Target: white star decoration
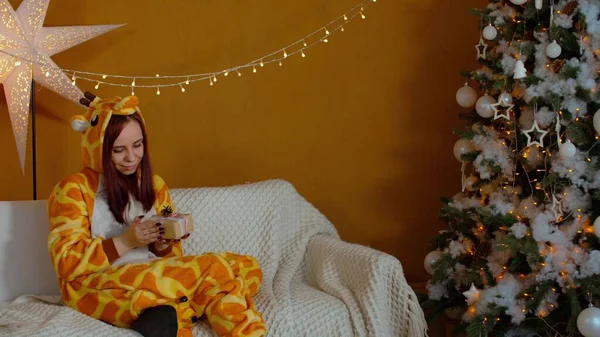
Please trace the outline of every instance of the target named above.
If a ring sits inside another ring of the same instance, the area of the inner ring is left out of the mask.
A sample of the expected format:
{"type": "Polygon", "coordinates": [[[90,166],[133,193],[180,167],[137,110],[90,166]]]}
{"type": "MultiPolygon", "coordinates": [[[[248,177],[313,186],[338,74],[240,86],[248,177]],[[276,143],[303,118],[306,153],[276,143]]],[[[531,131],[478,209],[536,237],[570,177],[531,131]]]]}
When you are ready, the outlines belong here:
{"type": "Polygon", "coordinates": [[[543,143],[543,139],[548,132],[549,131],[541,130],[539,127],[536,120],[534,120],[533,126],[529,129],[528,130],[524,130],[523,132],[527,138],[527,147],[528,147],[535,144],[539,145],[540,147],[544,147],[543,143]],[[537,135],[533,137],[529,134],[534,132],[538,134],[537,135]],[[536,139],[532,141],[532,138],[536,139]]]}
{"type": "Polygon", "coordinates": [[[462,292],[465,297],[468,304],[469,305],[471,305],[476,302],[480,299],[480,293],[479,288],[478,290],[472,282],[470,289],[468,291],[462,292]]]}
{"type": "Polygon", "coordinates": [[[480,36],[480,40],[479,40],[478,44],[475,45],[475,47],[477,51],[477,59],[481,59],[479,58],[485,59],[488,45],[486,44],[485,43],[482,36],[480,36]]]}
{"type": "Polygon", "coordinates": [[[552,195],[552,205],[551,209],[555,217],[555,221],[560,221],[560,219],[563,215],[564,214],[562,208],[562,202],[557,199],[555,195],[552,195]]]}
{"type": "Polygon", "coordinates": [[[502,103],[496,103],[494,104],[490,104],[490,105],[494,111],[494,120],[496,120],[500,118],[504,118],[508,120],[510,120],[511,119],[510,114],[515,104],[511,104],[505,107],[500,104],[502,103]]]}
{"type": "Polygon", "coordinates": [[[63,96],[77,103],[83,94],[49,57],[105,33],[122,25],[83,26],[61,27],[42,27],[50,0],[24,0],[15,12],[8,0],[0,0],[0,83],[3,83],[14,135],[21,165],[22,172],[24,172],[31,93],[31,84],[32,78],[38,83],[63,96]]]}

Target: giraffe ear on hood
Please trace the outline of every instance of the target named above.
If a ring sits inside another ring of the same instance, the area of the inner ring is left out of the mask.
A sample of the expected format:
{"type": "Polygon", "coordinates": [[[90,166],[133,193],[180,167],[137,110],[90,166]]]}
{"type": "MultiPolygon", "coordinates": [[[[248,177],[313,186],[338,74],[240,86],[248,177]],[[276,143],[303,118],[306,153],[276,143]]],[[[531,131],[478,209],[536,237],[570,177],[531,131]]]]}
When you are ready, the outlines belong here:
{"type": "Polygon", "coordinates": [[[136,109],[139,103],[139,100],[137,96],[127,96],[123,98],[120,101],[114,105],[113,110],[125,110],[122,112],[128,112],[132,113],[137,110],[136,109]]]}
{"type": "Polygon", "coordinates": [[[71,125],[72,129],[76,131],[83,132],[89,127],[89,121],[85,120],[84,116],[78,115],[71,117],[71,125]]]}
{"type": "Polygon", "coordinates": [[[99,100],[100,102],[100,98],[93,94],[88,91],[86,91],[83,98],[81,98],[79,102],[83,105],[87,107],[93,107],[99,100]]]}

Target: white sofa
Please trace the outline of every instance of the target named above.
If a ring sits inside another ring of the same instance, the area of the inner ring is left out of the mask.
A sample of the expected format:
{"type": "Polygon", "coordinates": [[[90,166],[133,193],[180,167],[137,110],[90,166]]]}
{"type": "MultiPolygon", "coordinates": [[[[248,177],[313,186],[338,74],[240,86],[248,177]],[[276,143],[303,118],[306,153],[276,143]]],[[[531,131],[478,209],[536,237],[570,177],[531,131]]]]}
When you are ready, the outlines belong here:
{"type": "MultiPolygon", "coordinates": [[[[426,337],[426,324],[415,294],[405,281],[399,261],[391,256],[367,247],[341,241],[333,225],[315,208],[297,193],[292,185],[282,180],[271,180],[258,183],[227,187],[209,188],[172,189],[172,198],[179,212],[192,212],[197,228],[184,244],[185,254],[192,255],[212,251],[232,251],[257,257],[263,269],[264,280],[256,299],[257,308],[262,312],[270,331],[269,336],[378,336],[382,337],[403,336],[426,337]]],[[[134,331],[114,327],[81,314],[61,304],[55,274],[51,265],[46,243],[49,225],[46,214],[46,201],[0,202],[0,301],[4,302],[0,309],[0,336],[138,336],[134,331]]],[[[194,330],[194,336],[215,336],[205,319],[194,330]]]]}

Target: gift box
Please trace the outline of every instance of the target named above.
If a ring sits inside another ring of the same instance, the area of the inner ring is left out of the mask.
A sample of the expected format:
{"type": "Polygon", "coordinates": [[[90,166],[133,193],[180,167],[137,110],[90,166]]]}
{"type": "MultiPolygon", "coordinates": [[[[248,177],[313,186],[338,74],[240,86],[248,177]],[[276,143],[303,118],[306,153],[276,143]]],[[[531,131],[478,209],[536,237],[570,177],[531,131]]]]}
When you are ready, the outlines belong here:
{"type": "Polygon", "coordinates": [[[191,214],[174,213],[169,215],[155,215],[151,216],[149,220],[158,223],[160,222],[165,229],[165,233],[162,235],[164,239],[172,239],[170,240],[178,239],[192,232],[194,228],[194,224],[191,214]]]}

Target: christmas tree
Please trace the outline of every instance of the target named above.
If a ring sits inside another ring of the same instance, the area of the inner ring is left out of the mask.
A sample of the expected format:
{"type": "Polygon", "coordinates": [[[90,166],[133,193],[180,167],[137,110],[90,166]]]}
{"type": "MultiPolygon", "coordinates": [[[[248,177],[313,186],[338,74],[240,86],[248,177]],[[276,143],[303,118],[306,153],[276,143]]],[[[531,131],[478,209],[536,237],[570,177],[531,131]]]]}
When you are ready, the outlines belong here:
{"type": "Polygon", "coordinates": [[[465,83],[455,94],[458,104],[466,109],[462,115],[466,127],[454,131],[458,139],[454,147],[454,155],[461,164],[462,191],[444,202],[439,215],[448,226],[434,238],[424,264],[431,277],[427,284],[427,300],[422,303],[424,309],[434,314],[444,313],[461,321],[458,330],[469,336],[600,336],[600,252],[600,96],[599,92],[600,50],[600,6],[597,0],[490,0],[485,8],[472,10],[479,24],[481,38],[475,47],[480,68],[464,73],[465,83]]]}

